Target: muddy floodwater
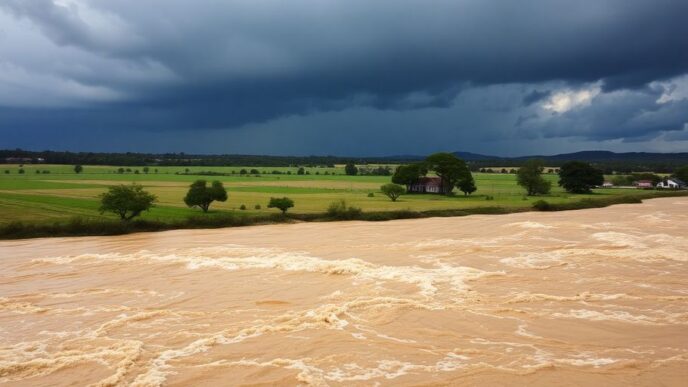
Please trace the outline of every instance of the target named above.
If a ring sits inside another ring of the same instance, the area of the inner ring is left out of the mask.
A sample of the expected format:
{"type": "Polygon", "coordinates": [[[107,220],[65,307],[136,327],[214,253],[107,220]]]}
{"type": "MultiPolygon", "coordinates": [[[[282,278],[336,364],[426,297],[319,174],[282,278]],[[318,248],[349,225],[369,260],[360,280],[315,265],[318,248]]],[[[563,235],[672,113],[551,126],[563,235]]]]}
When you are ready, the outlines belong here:
{"type": "Polygon", "coordinates": [[[159,385],[511,385],[688,386],[688,198],[651,199],[644,203],[578,211],[373,222],[310,223],[210,230],[184,230],[111,237],[59,238],[0,242],[0,383],[13,386],[108,385],[154,386],[159,385]]]}

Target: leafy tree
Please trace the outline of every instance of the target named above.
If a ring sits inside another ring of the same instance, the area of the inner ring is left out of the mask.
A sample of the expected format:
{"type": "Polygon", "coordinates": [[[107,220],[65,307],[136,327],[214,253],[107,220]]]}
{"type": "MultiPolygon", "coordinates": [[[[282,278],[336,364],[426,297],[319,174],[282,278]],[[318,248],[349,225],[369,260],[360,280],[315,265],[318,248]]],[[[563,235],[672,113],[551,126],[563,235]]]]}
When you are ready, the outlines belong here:
{"type": "Polygon", "coordinates": [[[10,170],[5,170],[4,173],[6,174],[10,174],[10,170]]]}
{"type": "Polygon", "coordinates": [[[348,175],[352,176],[357,174],[358,173],[358,169],[355,165],[354,163],[350,162],[345,165],[345,171],[346,175],[348,175]]]}
{"type": "Polygon", "coordinates": [[[474,178],[473,177],[469,170],[465,176],[461,178],[457,184],[457,188],[464,193],[465,196],[469,195],[476,191],[477,189],[474,178]]]}
{"type": "Polygon", "coordinates": [[[415,164],[402,165],[398,166],[395,171],[392,177],[392,183],[398,184],[405,185],[408,190],[412,184],[414,184],[421,176],[425,176],[428,172],[425,163],[413,163],[415,164]]]}
{"type": "Polygon", "coordinates": [[[259,170],[254,168],[255,169],[251,169],[250,172],[250,174],[257,175],[261,174],[260,173],[260,171],[259,170]]]}
{"type": "Polygon", "coordinates": [[[145,174],[148,174],[149,172],[149,168],[148,166],[144,166],[142,169],[145,174]]]}
{"type": "Polygon", "coordinates": [[[674,171],[673,176],[683,181],[684,182],[688,183],[688,165],[677,169],[674,171]]]}
{"type": "Polygon", "coordinates": [[[542,176],[544,169],[544,164],[541,160],[535,159],[530,159],[525,162],[517,172],[517,180],[519,185],[526,189],[528,197],[540,194],[548,194],[551,189],[551,182],[544,179],[542,176]]]}
{"type": "Polygon", "coordinates": [[[433,154],[427,157],[425,161],[427,164],[428,169],[433,171],[441,178],[443,187],[443,192],[448,195],[452,192],[453,188],[458,185],[459,181],[466,178],[470,173],[469,169],[464,161],[458,158],[454,154],[442,152],[433,154]]]}
{"type": "Polygon", "coordinates": [[[75,165],[73,169],[76,174],[82,173],[83,169],[82,165],[75,165]]]}
{"type": "Polygon", "coordinates": [[[125,171],[125,169],[121,167],[120,168],[119,167],[117,171],[119,174],[123,174],[125,171]]]}
{"type": "Polygon", "coordinates": [[[21,167],[18,171],[19,174],[24,174],[25,172],[26,171],[22,168],[21,167]]]}
{"type": "Polygon", "coordinates": [[[303,167],[299,167],[301,168],[298,168],[297,175],[304,175],[305,173],[305,169],[303,167]]]}
{"type": "Polygon", "coordinates": [[[245,175],[249,172],[245,169],[241,169],[240,171],[240,175],[245,175]]]}
{"type": "Polygon", "coordinates": [[[203,212],[208,212],[209,207],[213,201],[219,201],[223,202],[227,200],[228,197],[227,192],[220,181],[213,181],[210,187],[207,186],[207,182],[204,180],[197,180],[191,184],[189,190],[184,198],[185,204],[189,207],[197,206],[203,210],[203,212]]]}
{"type": "Polygon", "coordinates": [[[267,207],[270,208],[277,208],[282,211],[284,215],[290,207],[291,208],[295,206],[293,200],[286,197],[280,198],[273,198],[275,197],[271,198],[267,207]]]}
{"type": "Polygon", "coordinates": [[[394,202],[403,194],[407,191],[403,186],[397,184],[391,183],[387,183],[389,184],[382,185],[380,188],[381,191],[394,202]]]}
{"type": "Polygon", "coordinates": [[[154,204],[157,199],[155,195],[149,193],[143,190],[142,186],[136,184],[128,185],[111,186],[106,193],[100,194],[101,205],[99,209],[101,214],[105,212],[112,212],[120,216],[121,220],[127,221],[139,215],[144,211],[148,211],[154,204]]]}
{"type": "Polygon", "coordinates": [[[560,167],[559,176],[559,185],[563,187],[567,192],[576,193],[591,193],[591,189],[596,186],[603,184],[604,180],[603,172],[587,163],[578,161],[572,161],[564,164],[560,167]]]}

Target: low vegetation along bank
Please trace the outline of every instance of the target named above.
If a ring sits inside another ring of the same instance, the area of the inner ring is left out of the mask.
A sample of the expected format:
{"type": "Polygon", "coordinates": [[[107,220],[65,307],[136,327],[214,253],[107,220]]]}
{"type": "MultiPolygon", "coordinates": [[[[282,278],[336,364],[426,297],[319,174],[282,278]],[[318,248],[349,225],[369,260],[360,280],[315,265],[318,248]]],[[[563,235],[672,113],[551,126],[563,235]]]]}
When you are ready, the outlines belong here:
{"type": "Polygon", "coordinates": [[[255,214],[223,213],[212,216],[197,215],[169,222],[141,219],[125,222],[108,219],[97,219],[82,217],[74,217],[66,221],[56,221],[51,223],[14,221],[0,226],[0,239],[17,239],[43,237],[120,235],[129,233],[158,231],[178,229],[195,229],[233,227],[265,224],[353,220],[370,221],[380,221],[435,217],[447,217],[483,214],[503,214],[528,211],[555,211],[605,207],[616,204],[641,203],[644,199],[664,197],[688,196],[688,192],[678,191],[658,191],[649,193],[642,197],[634,196],[593,197],[565,203],[550,203],[544,200],[535,201],[531,207],[512,207],[488,206],[460,209],[416,211],[410,210],[376,211],[363,211],[359,208],[347,206],[345,202],[335,203],[325,213],[297,214],[255,214]]]}

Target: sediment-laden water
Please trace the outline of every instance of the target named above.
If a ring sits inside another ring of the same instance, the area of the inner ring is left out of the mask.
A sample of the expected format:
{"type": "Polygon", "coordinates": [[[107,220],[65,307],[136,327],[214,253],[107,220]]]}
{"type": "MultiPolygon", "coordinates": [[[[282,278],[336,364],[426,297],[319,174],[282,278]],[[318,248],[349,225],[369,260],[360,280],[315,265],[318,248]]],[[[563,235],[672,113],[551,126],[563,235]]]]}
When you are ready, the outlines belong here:
{"type": "Polygon", "coordinates": [[[277,225],[215,230],[178,231],[113,237],[63,238],[0,242],[0,383],[19,386],[64,385],[334,385],[628,385],[688,385],[688,198],[669,198],[607,208],[566,212],[440,218],[373,223],[355,222],[277,225]]]}

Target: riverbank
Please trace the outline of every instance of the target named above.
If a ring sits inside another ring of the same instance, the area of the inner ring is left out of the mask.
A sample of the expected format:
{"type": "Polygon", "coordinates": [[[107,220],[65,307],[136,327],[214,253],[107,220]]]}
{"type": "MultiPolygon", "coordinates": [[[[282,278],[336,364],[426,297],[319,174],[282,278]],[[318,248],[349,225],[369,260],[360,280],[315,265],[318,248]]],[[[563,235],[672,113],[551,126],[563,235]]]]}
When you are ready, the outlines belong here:
{"type": "Polygon", "coordinates": [[[185,219],[166,222],[140,219],[126,222],[115,220],[96,220],[92,218],[75,217],[66,221],[44,222],[11,222],[0,226],[0,239],[20,239],[46,237],[120,235],[139,232],[150,232],[180,229],[192,229],[219,228],[297,222],[322,222],[347,220],[382,221],[401,219],[414,219],[434,217],[454,217],[472,215],[494,215],[533,211],[558,211],[605,207],[618,204],[642,203],[643,200],[664,197],[688,196],[688,191],[656,191],[643,197],[631,196],[597,197],[593,195],[589,198],[563,203],[550,203],[544,200],[535,200],[531,208],[490,206],[456,209],[419,211],[407,210],[381,211],[363,211],[356,209],[345,208],[341,210],[322,213],[300,214],[226,214],[211,216],[196,215],[185,219]]]}

